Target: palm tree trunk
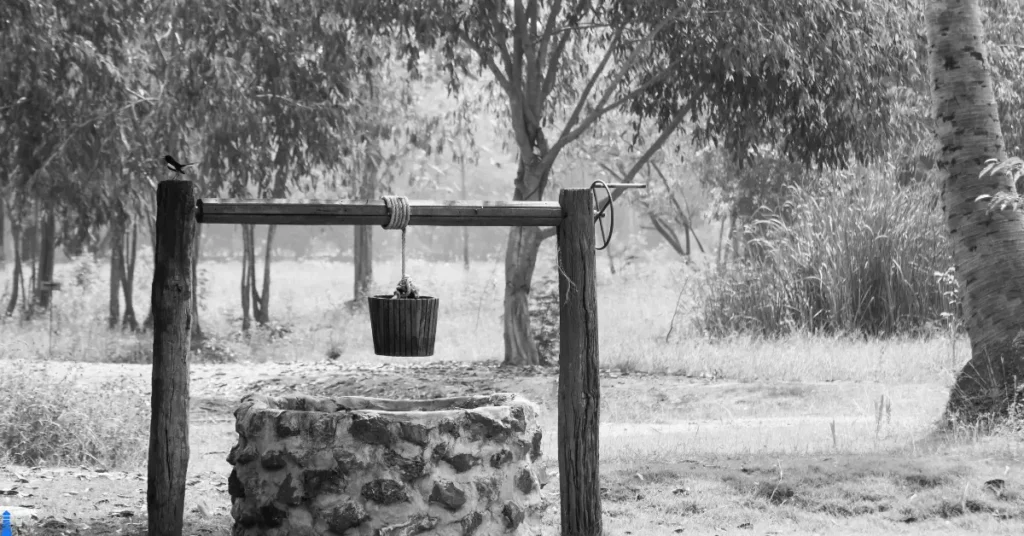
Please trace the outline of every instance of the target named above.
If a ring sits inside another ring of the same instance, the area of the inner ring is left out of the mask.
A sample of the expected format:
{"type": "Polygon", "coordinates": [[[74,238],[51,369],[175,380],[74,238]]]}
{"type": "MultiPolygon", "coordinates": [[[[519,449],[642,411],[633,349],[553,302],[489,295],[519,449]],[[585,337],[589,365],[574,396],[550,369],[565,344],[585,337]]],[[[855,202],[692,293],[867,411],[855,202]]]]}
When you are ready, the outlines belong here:
{"type": "Polygon", "coordinates": [[[946,407],[947,421],[975,422],[984,417],[1004,415],[1020,393],[1017,386],[1024,383],[1024,334],[1020,320],[1024,315],[1024,214],[1014,211],[986,212],[986,203],[975,201],[979,195],[1014,191],[1012,180],[1004,174],[979,176],[988,159],[1006,159],[996,102],[990,73],[978,0],[931,0],[926,9],[929,46],[929,61],[935,126],[942,149],[938,167],[943,176],[942,203],[950,233],[957,278],[964,292],[964,313],[973,355],[957,378],[946,407]]]}

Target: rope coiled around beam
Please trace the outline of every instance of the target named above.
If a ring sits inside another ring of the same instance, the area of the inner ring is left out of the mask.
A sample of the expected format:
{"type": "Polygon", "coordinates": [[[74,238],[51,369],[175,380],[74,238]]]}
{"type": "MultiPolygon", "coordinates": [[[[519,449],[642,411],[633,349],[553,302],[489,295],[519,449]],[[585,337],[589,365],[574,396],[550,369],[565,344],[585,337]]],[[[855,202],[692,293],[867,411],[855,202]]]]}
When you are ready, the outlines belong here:
{"type": "Polygon", "coordinates": [[[400,229],[402,232],[402,260],[401,277],[402,281],[399,285],[408,284],[408,277],[406,273],[406,231],[410,218],[410,206],[407,198],[403,196],[385,195],[382,198],[388,211],[389,217],[389,222],[381,227],[388,230],[400,229]]]}

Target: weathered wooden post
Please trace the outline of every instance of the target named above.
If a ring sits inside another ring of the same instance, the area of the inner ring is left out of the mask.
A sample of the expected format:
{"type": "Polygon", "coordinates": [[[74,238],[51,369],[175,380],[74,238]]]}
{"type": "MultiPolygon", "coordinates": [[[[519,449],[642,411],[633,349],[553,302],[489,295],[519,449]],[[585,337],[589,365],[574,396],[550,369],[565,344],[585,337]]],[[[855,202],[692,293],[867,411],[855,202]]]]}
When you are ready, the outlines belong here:
{"type": "Polygon", "coordinates": [[[569,189],[561,191],[559,198],[564,217],[558,229],[558,251],[560,326],[558,444],[561,503],[561,535],[566,536],[599,536],[602,531],[599,473],[599,378],[595,235],[592,193],[590,189],[569,189]]]}
{"type": "Polygon", "coordinates": [[[154,321],[154,336],[151,403],[152,409],[148,466],[148,536],[182,536],[183,526],[185,484],[189,453],[188,435],[189,379],[188,355],[191,335],[193,287],[192,267],[193,245],[196,226],[196,200],[192,181],[166,180],[158,184],[154,270],[152,289],[152,306],[154,321]]]}

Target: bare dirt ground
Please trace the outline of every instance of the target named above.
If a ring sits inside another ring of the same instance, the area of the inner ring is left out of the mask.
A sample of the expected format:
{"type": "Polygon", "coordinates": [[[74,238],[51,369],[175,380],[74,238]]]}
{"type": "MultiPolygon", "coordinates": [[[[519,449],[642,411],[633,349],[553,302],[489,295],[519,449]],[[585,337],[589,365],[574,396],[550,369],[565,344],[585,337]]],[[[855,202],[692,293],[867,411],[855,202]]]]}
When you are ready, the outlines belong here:
{"type": "MultiPolygon", "coordinates": [[[[853,382],[770,384],[724,382],[709,379],[604,371],[602,375],[602,472],[606,534],[1012,534],[1021,532],[1024,507],[1024,467],[1018,450],[973,457],[966,451],[916,449],[947,395],[943,386],[930,384],[886,385],[853,382]],[[997,490],[984,487],[996,477],[1005,483],[997,490]]],[[[227,452],[235,441],[232,412],[240,397],[248,393],[279,394],[297,392],[325,396],[355,395],[403,398],[431,398],[503,391],[521,393],[541,406],[550,484],[543,491],[552,504],[546,512],[555,535],[559,520],[556,445],[557,368],[505,369],[492,362],[354,366],[325,362],[193,365],[191,371],[191,452],[186,497],[186,535],[230,534],[227,452]]],[[[109,471],[98,467],[58,468],[0,467],[0,509],[11,510],[16,535],[145,534],[146,469],[135,472],[109,471]]],[[[70,373],[86,389],[114,378],[128,378],[127,388],[149,393],[150,365],[79,364],[51,363],[50,371],[57,376],[70,373]]]]}

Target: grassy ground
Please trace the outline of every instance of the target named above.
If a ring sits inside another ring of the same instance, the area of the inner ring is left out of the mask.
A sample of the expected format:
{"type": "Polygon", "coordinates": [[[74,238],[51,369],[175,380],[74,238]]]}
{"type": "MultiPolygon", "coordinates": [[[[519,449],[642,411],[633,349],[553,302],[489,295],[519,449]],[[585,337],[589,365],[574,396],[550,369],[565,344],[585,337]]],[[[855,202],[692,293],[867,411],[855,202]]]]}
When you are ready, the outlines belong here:
{"type": "MultiPolygon", "coordinates": [[[[643,258],[612,275],[602,258],[598,275],[602,374],[601,452],[604,517],[608,534],[1019,534],[1024,528],[1024,467],[1019,430],[981,437],[968,428],[940,438],[930,434],[955,371],[967,357],[966,343],[939,336],[923,340],[795,337],[777,342],[737,338],[712,343],[684,330],[685,317],[665,341],[678,292],[693,275],[691,270],[653,258],[643,258]]],[[[460,266],[412,262],[408,271],[425,290],[441,298],[437,353],[430,361],[374,357],[366,319],[341,307],[351,294],[351,266],[318,262],[276,262],[270,313],[291,331],[280,339],[268,330],[247,339],[231,336],[236,329],[238,264],[203,263],[201,322],[215,336],[213,348],[192,367],[192,435],[186,514],[189,534],[229,534],[226,452],[235,441],[231,410],[241,393],[257,391],[425,397],[487,391],[519,391],[542,405],[549,473],[556,474],[555,415],[556,374],[553,370],[509,371],[495,366],[501,355],[501,263],[478,263],[467,273],[460,266]]],[[[94,534],[141,534],[145,526],[145,452],[148,444],[149,340],[105,330],[104,267],[61,265],[56,279],[65,281],[65,291],[57,295],[50,351],[47,319],[0,324],[0,419],[7,456],[0,480],[0,507],[12,508],[19,534],[58,534],[85,526],[94,534]]],[[[375,264],[378,291],[385,292],[399,279],[395,263],[375,264]]],[[[557,477],[543,491],[553,502],[547,513],[553,532],[558,520],[557,477]]],[[[146,290],[150,269],[143,259],[137,284],[146,290]]],[[[141,318],[149,308],[145,290],[135,304],[141,318]]],[[[553,272],[548,249],[536,273],[553,272]]]]}

